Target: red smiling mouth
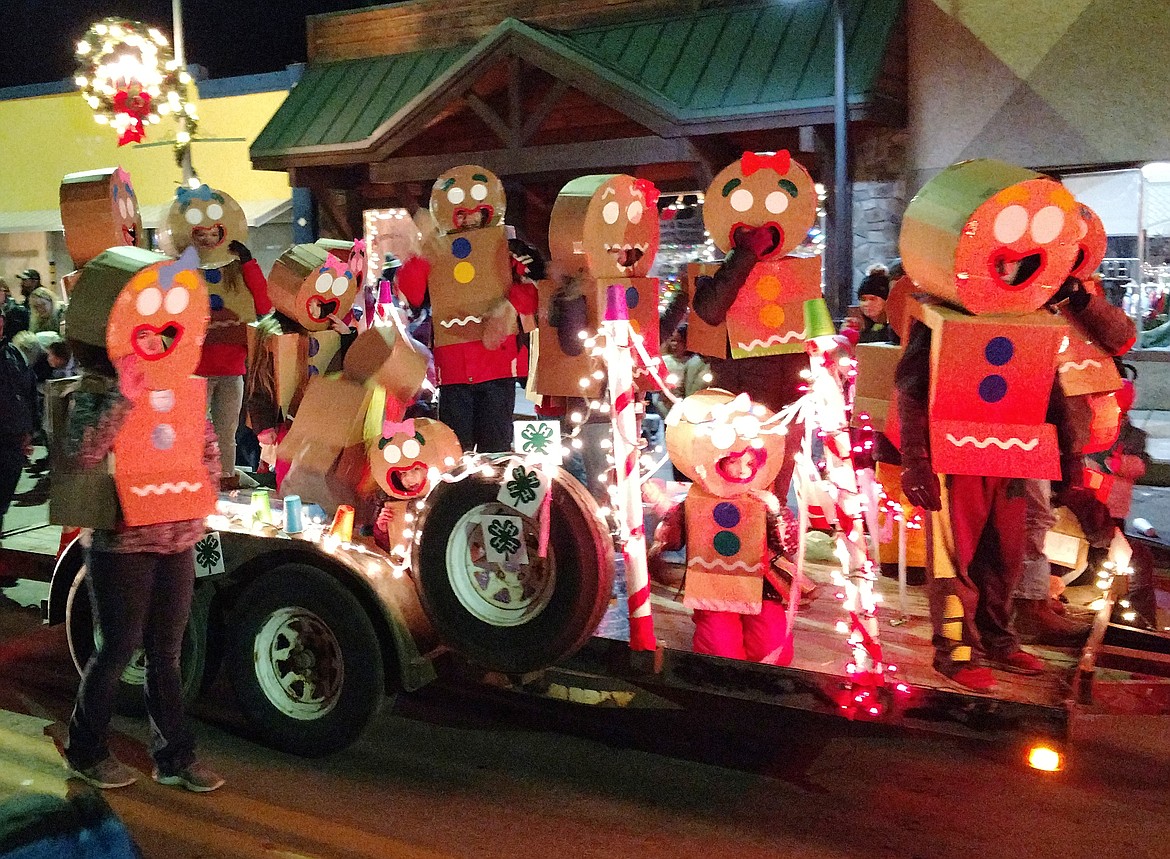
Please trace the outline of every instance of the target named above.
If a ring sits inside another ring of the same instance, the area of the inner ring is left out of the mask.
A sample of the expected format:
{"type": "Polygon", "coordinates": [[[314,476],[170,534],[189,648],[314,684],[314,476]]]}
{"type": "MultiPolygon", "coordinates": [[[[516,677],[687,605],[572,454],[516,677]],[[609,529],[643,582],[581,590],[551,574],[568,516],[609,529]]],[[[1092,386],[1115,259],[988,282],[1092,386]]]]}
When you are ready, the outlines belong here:
{"type": "Polygon", "coordinates": [[[458,207],[453,212],[453,223],[456,230],[480,228],[487,226],[494,216],[494,208],[490,205],[485,203],[473,208],[458,207]]]}
{"type": "Polygon", "coordinates": [[[741,230],[765,229],[770,232],[773,240],[769,248],[760,254],[760,258],[766,258],[772,255],[783,244],[784,236],[784,229],[777,222],[769,222],[758,225],[751,225],[741,222],[737,222],[732,227],[729,233],[730,244],[734,246],[737,233],[741,230]]]}
{"type": "Polygon", "coordinates": [[[730,453],[718,460],[715,465],[716,472],[725,480],[737,484],[746,484],[752,481],[763,465],[765,457],[762,451],[753,448],[749,448],[739,453],[730,453]]]}
{"type": "Polygon", "coordinates": [[[123,239],[128,246],[132,246],[136,245],[136,227],[132,225],[123,225],[122,227],[123,239]]]}
{"type": "Polygon", "coordinates": [[[1028,287],[1044,267],[1047,255],[1042,247],[1028,252],[1019,252],[1006,248],[1000,248],[989,260],[990,273],[993,280],[1002,288],[1009,291],[1019,291],[1028,287]],[[1018,264],[1015,271],[1011,272],[1012,264],[1018,264]]]}
{"type": "Polygon", "coordinates": [[[411,466],[402,468],[389,468],[387,475],[387,480],[399,494],[405,497],[414,497],[420,495],[426,487],[426,480],[428,469],[424,463],[417,462],[411,466]]]}
{"type": "Polygon", "coordinates": [[[338,311],[341,303],[335,299],[324,299],[314,295],[310,297],[306,303],[306,311],[309,317],[315,321],[323,321],[338,311]]]}
{"type": "Polygon", "coordinates": [[[205,227],[194,227],[192,230],[192,240],[196,247],[206,250],[213,249],[221,244],[224,240],[226,236],[226,232],[222,224],[216,224],[205,227]]]}
{"type": "Polygon", "coordinates": [[[177,346],[183,332],[182,326],[174,322],[170,322],[163,326],[155,326],[143,323],[135,327],[132,333],[132,343],[134,350],[142,359],[150,361],[159,360],[171,354],[177,346]],[[151,334],[159,336],[163,343],[163,351],[156,353],[145,352],[140,345],[139,338],[144,334],[151,334]]]}

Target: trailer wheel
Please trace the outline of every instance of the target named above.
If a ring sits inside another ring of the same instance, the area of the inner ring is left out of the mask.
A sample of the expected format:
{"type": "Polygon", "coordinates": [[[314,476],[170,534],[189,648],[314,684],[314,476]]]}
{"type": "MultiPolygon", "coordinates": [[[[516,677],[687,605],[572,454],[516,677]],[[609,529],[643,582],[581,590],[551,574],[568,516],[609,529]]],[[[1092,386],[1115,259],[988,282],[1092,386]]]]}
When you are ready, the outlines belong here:
{"type": "MultiPolygon", "coordinates": [[[[182,644],[180,667],[184,703],[190,704],[200,694],[206,669],[208,622],[212,588],[197,586],[182,644]]],[[[86,568],[83,564],[70,587],[66,604],[66,631],[71,657],[80,675],[97,646],[99,633],[95,627],[89,589],[85,582],[86,568]]],[[[139,647],[122,673],[115,701],[115,709],[119,714],[135,717],[146,716],[144,692],[146,669],[146,658],[143,649],[139,647]]]]}
{"type": "Polygon", "coordinates": [[[547,667],[579,649],[594,632],[612,597],[613,575],[612,539],[591,497],[572,477],[561,471],[552,483],[551,515],[547,557],[539,558],[539,522],[497,501],[503,477],[478,474],[450,483],[440,483],[428,496],[413,559],[422,605],[442,640],[459,652],[486,668],[507,673],[523,673],[547,667]],[[494,515],[521,517],[526,561],[507,564],[490,562],[486,555],[483,517],[494,515]]]}
{"type": "Polygon", "coordinates": [[[226,669],[244,715],[266,744],[283,751],[311,757],[335,752],[356,740],[379,709],[385,691],[381,647],[372,624],[358,600],[329,574],[309,565],[292,563],[281,566],[257,578],[241,593],[227,620],[226,669]]]}

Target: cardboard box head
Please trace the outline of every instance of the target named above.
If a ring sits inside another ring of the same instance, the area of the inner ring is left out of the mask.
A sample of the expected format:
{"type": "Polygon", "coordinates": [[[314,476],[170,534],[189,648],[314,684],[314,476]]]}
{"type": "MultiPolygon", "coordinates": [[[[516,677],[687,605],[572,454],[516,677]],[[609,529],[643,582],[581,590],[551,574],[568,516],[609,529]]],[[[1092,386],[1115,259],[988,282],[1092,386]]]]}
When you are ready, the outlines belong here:
{"type": "Polygon", "coordinates": [[[713,180],[706,193],[703,204],[704,223],[714,244],[725,253],[733,247],[735,231],[741,228],[768,227],[773,233],[775,244],[764,258],[776,258],[786,254],[802,242],[816,220],[817,194],[814,182],[806,169],[790,157],[786,150],[771,155],[745,152],[740,159],[722,170],[713,180]]]}
{"type": "Polygon", "coordinates": [[[108,248],[124,246],[145,246],[146,238],[137,199],[128,173],[119,167],[68,174],[63,178],[60,188],[60,206],[67,250],[75,266],[80,268],[108,248]]]}
{"type": "Polygon", "coordinates": [[[581,266],[594,277],[614,278],[646,277],[652,266],[659,246],[658,190],[651,182],[622,174],[585,176],[571,181],[562,188],[552,208],[549,231],[550,254],[553,260],[567,266],[581,266]]]}
{"type": "Polygon", "coordinates": [[[434,475],[451,469],[462,457],[462,448],[453,430],[439,421],[425,418],[418,418],[401,421],[385,421],[380,436],[368,449],[370,467],[374,480],[391,498],[399,500],[413,500],[426,494],[432,484],[434,475]]]}
{"type": "Polygon", "coordinates": [[[503,185],[497,176],[485,168],[475,165],[463,165],[447,171],[438,177],[432,189],[430,200],[430,213],[440,234],[472,230],[502,224],[505,212],[506,197],[503,185]]]}
{"type": "Polygon", "coordinates": [[[746,394],[734,395],[721,389],[706,389],[689,396],[673,407],[666,420],[665,434],[668,453],[673,464],[711,495],[730,497],[756,490],[766,490],[771,486],[783,463],[785,444],[783,428],[774,421],[775,415],[763,405],[752,402],[746,394]]]}
{"type": "Polygon", "coordinates": [[[106,334],[106,350],[112,362],[131,354],[137,354],[149,388],[155,391],[172,388],[194,372],[200,358],[209,317],[209,300],[203,278],[197,267],[198,257],[193,248],[188,248],[180,259],[156,263],[138,271],[121,291],[110,313],[106,334]]]}
{"type": "Polygon", "coordinates": [[[906,272],[922,290],[975,314],[1027,314],[1039,308],[1056,292],[1072,270],[1077,257],[1078,239],[1084,222],[1074,197],[1059,183],[1033,171],[992,160],[973,160],[952,165],[930,180],[913,199],[904,214],[899,247],[906,272]]]}
{"type": "Polygon", "coordinates": [[[1099,216],[1090,208],[1082,203],[1077,203],[1081,221],[1079,225],[1078,253],[1071,276],[1084,280],[1094,273],[1104,259],[1107,252],[1107,236],[1104,225],[1099,216]]]}
{"type": "Polygon", "coordinates": [[[80,271],[70,293],[70,300],[65,313],[65,323],[69,337],[92,346],[105,348],[108,322],[111,310],[122,291],[134,276],[144,268],[167,261],[167,257],[151,251],[134,247],[118,247],[105,250],[87,263],[80,271]]]}
{"type": "Polygon", "coordinates": [[[345,354],[342,373],[346,379],[357,382],[372,382],[384,388],[391,397],[404,404],[411,402],[425,380],[429,363],[429,357],[419,350],[395,319],[393,323],[369,328],[358,335],[345,354]]]}
{"type": "Polygon", "coordinates": [[[274,263],[268,278],[269,298],[278,311],[308,331],[322,331],[330,326],[329,315],[343,317],[352,307],[357,291],[356,283],[346,264],[319,244],[299,244],[289,248],[274,263]]]}
{"type": "Polygon", "coordinates": [[[191,245],[197,249],[200,267],[211,268],[223,266],[235,259],[228,246],[234,239],[246,243],[248,238],[248,227],[245,214],[237,202],[224,192],[212,189],[205,184],[197,188],[179,187],[166,219],[166,246],[178,255],[191,245]]]}

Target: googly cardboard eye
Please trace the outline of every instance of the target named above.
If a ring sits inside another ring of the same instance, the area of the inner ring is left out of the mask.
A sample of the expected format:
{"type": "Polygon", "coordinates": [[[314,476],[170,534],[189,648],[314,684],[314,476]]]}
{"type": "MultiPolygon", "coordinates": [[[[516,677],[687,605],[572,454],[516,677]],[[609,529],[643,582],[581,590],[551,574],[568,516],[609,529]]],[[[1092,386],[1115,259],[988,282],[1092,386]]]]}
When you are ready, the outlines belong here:
{"type": "Polygon", "coordinates": [[[224,212],[223,207],[217,203],[213,203],[208,206],[206,211],[209,218],[213,220],[218,220],[223,217],[224,212]]]}
{"type": "Polygon", "coordinates": [[[202,210],[197,208],[189,208],[186,212],[184,216],[188,223],[193,226],[200,224],[204,218],[204,214],[202,210]]]}
{"type": "Polygon", "coordinates": [[[482,201],[487,198],[488,191],[487,186],[482,183],[478,183],[473,185],[470,192],[472,198],[477,201],[482,201]]]}
{"type": "Polygon", "coordinates": [[[620,205],[615,201],[612,200],[605,204],[602,210],[602,217],[606,224],[615,224],[620,216],[620,205]]]}
{"type": "Polygon", "coordinates": [[[318,277],[315,282],[314,287],[317,292],[323,294],[328,292],[332,289],[334,279],[332,274],[328,271],[323,271],[318,277]]]}
{"type": "Polygon", "coordinates": [[[450,203],[454,205],[459,205],[465,200],[465,193],[463,189],[458,186],[453,186],[447,193],[447,198],[450,203]]]}
{"type": "Polygon", "coordinates": [[[398,446],[390,444],[383,448],[382,453],[384,460],[390,465],[395,465],[402,459],[402,452],[398,446]]]}
{"type": "Polygon", "coordinates": [[[774,191],[767,195],[765,199],[765,207],[771,214],[780,214],[787,210],[790,198],[789,195],[782,191],[774,191]]]}
{"type": "Polygon", "coordinates": [[[136,308],[139,314],[143,316],[150,316],[156,313],[162,305],[163,296],[160,289],[152,286],[142,290],[137,297],[136,302],[136,308]]]}
{"type": "Polygon", "coordinates": [[[164,305],[168,314],[176,315],[180,314],[187,308],[189,301],[189,293],[186,288],[175,286],[167,291],[164,301],[164,305]]]}
{"type": "Polygon", "coordinates": [[[721,450],[727,450],[734,446],[736,439],[735,429],[731,426],[726,424],[720,424],[713,427],[711,431],[711,442],[714,447],[721,450]]]}
{"type": "Polygon", "coordinates": [[[640,201],[636,200],[631,202],[627,208],[627,217],[631,224],[638,224],[642,217],[644,209],[643,205],[640,201]]]}
{"type": "Polygon", "coordinates": [[[419,443],[416,439],[409,439],[402,444],[402,452],[405,457],[409,459],[416,459],[419,455],[421,451],[421,447],[419,443]]]}
{"type": "Polygon", "coordinates": [[[349,287],[351,282],[349,277],[344,275],[334,278],[330,287],[333,295],[339,297],[345,294],[349,287]]]}
{"type": "Polygon", "coordinates": [[[744,188],[739,188],[731,193],[729,200],[730,207],[738,212],[745,212],[750,210],[754,204],[754,198],[751,192],[744,188]]]}

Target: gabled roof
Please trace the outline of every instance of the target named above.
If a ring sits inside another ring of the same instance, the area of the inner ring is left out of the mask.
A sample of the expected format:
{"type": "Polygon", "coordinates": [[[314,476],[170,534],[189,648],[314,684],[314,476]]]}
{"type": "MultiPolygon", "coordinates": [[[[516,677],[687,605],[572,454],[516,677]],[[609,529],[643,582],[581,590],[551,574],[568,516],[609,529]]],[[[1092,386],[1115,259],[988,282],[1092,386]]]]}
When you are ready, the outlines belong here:
{"type": "MultiPolygon", "coordinates": [[[[660,137],[807,124],[809,114],[830,107],[833,95],[833,30],[830,0],[783,3],[761,2],[561,32],[540,29],[508,18],[475,44],[431,49],[392,56],[349,60],[310,67],[250,148],[256,166],[281,168],[304,157],[334,156],[349,163],[371,160],[384,141],[397,140],[435,114],[441,104],[461,95],[481,70],[504,53],[516,54],[630,116],[660,137]]],[[[901,8],[901,0],[852,0],[846,25],[849,101],[856,111],[899,96],[883,91],[882,68],[901,8]]]]}

